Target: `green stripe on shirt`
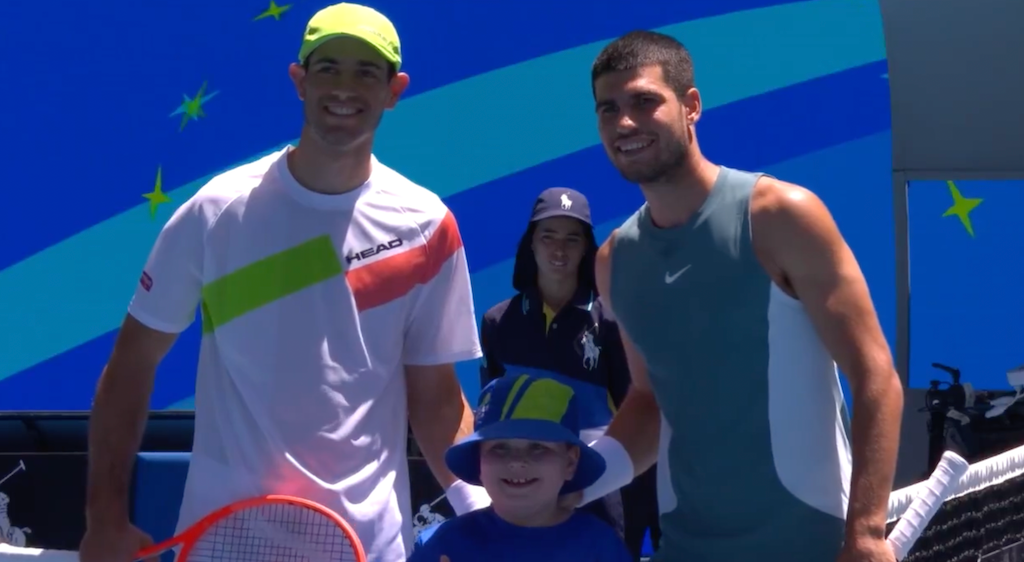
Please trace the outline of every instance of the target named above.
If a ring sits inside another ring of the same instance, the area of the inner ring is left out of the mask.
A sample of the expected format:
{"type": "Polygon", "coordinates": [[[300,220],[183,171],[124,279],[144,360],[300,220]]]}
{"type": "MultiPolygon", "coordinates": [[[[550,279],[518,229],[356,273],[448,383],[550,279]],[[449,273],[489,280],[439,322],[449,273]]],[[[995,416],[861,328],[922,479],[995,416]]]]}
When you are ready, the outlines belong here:
{"type": "Polygon", "coordinates": [[[205,285],[202,292],[203,333],[210,333],[234,319],[270,303],[343,273],[343,267],[329,236],[323,235],[252,263],[205,285]]]}

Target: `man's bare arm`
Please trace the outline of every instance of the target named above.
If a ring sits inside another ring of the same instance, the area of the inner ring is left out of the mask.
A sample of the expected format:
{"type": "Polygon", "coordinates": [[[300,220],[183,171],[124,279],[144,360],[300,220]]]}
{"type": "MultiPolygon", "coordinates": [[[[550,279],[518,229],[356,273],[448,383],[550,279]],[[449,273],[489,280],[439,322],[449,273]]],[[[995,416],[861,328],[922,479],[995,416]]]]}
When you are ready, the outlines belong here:
{"type": "Polygon", "coordinates": [[[849,382],[853,397],[852,440],[853,458],[850,501],[847,517],[847,543],[863,538],[884,539],[889,495],[892,487],[898,451],[903,401],[902,385],[893,365],[891,353],[882,331],[863,275],[855,258],[826,207],[814,194],[800,187],[772,180],[765,189],[753,221],[754,240],[762,259],[789,287],[803,304],[818,334],[849,382]]]}
{"type": "Polygon", "coordinates": [[[431,471],[441,486],[446,489],[458,479],[448,470],[445,460],[445,453],[452,444],[473,431],[473,413],[464,396],[453,365],[416,366],[410,365],[405,366],[409,420],[415,438],[431,471]]]}
{"type": "Polygon", "coordinates": [[[87,519],[89,526],[111,524],[118,525],[129,522],[129,491],[134,460],[139,448],[148,415],[150,398],[154,383],[156,368],[176,340],[178,334],[169,334],[150,329],[129,315],[123,323],[110,358],[100,378],[94,400],[89,424],[88,451],[87,519]]]}
{"type": "Polygon", "coordinates": [[[660,431],[660,409],[651,386],[643,363],[633,345],[628,339],[628,335],[623,332],[622,337],[630,367],[632,383],[621,405],[605,433],[622,444],[629,454],[634,467],[634,476],[639,476],[656,463],[658,454],[660,431]]]}
{"type": "MultiPolygon", "coordinates": [[[[648,377],[646,363],[630,339],[624,326],[620,323],[619,329],[631,377],[631,385],[622,403],[612,421],[606,433],[620,443],[628,452],[633,464],[635,476],[642,474],[657,461],[660,429],[660,410],[648,377]]],[[[595,271],[599,294],[614,316],[614,304],[611,300],[610,288],[611,268],[611,246],[614,240],[614,231],[609,238],[600,248],[596,258],[595,271]]]]}

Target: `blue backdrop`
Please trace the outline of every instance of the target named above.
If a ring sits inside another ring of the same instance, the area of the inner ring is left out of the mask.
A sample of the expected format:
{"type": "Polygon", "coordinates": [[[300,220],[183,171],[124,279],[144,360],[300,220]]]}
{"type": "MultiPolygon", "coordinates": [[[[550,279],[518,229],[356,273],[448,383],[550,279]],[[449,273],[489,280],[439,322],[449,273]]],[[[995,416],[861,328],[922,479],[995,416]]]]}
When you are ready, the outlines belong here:
{"type": "MultiPolygon", "coordinates": [[[[375,152],[381,160],[443,196],[460,222],[470,261],[478,314],[510,294],[511,259],[535,194],[551,185],[573,186],[589,195],[601,238],[638,206],[642,196],[612,169],[599,146],[589,84],[589,64],[606,41],[633,28],[657,29],[679,37],[692,51],[707,112],[699,127],[703,148],[711,159],[736,167],[765,171],[814,189],[827,202],[861,262],[890,342],[894,341],[894,273],[888,83],[880,13],[876,2],[860,0],[723,0],[669,3],[622,0],[523,0],[512,2],[379,0],[374,5],[393,19],[401,34],[411,86],[398,108],[385,117],[375,152]]],[[[326,0],[209,2],[205,0],[107,1],[102,4],[71,2],[16,2],[7,7],[0,34],[22,49],[0,50],[0,61],[18,80],[0,92],[5,112],[7,186],[0,218],[0,409],[86,409],[150,247],[169,214],[214,174],[264,155],[297,138],[302,113],[285,69],[296,56],[305,22],[326,0]]],[[[940,183],[911,186],[911,222],[914,281],[913,382],[926,383],[930,361],[958,364],[976,385],[1006,387],[1002,372],[1024,360],[1012,347],[1022,340],[1021,260],[1023,240],[1011,221],[1024,199],[1022,186],[959,183],[957,215],[944,216],[955,202],[950,186],[940,183]]],[[[190,407],[200,332],[198,324],[184,334],[160,369],[152,407],[190,407]]],[[[465,364],[459,370],[470,399],[477,395],[476,366],[465,364]]]]}

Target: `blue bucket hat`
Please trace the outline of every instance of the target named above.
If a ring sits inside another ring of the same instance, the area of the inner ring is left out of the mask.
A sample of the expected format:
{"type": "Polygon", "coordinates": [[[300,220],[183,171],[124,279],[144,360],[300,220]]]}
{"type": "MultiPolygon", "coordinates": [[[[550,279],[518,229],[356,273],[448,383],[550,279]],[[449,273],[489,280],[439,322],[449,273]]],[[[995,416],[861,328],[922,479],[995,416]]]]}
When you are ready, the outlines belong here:
{"type": "Polygon", "coordinates": [[[504,439],[521,439],[534,441],[566,443],[580,447],[580,456],[575,476],[564,484],[561,493],[565,494],[584,489],[592,484],[604,473],[606,466],[604,459],[579,438],[579,416],[573,388],[553,379],[536,377],[525,374],[517,376],[509,374],[493,381],[481,391],[475,416],[474,432],[449,448],[445,457],[448,468],[455,476],[471,485],[480,485],[480,458],[479,445],[481,441],[504,439]]]}

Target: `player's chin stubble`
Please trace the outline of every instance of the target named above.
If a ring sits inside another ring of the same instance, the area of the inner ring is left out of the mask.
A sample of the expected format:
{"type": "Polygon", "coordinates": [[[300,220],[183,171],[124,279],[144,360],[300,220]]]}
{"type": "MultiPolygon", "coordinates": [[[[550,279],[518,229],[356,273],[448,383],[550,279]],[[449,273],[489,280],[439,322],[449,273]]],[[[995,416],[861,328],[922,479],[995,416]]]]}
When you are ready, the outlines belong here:
{"type": "Polygon", "coordinates": [[[675,175],[685,165],[685,149],[680,149],[672,154],[659,157],[656,162],[650,165],[632,165],[628,167],[617,167],[623,178],[634,184],[646,184],[663,182],[675,175]]]}

